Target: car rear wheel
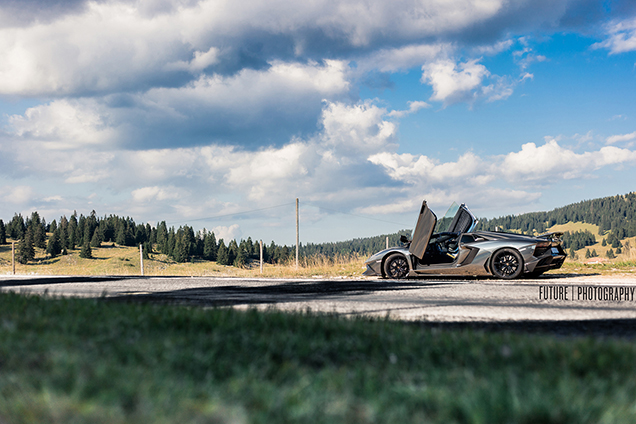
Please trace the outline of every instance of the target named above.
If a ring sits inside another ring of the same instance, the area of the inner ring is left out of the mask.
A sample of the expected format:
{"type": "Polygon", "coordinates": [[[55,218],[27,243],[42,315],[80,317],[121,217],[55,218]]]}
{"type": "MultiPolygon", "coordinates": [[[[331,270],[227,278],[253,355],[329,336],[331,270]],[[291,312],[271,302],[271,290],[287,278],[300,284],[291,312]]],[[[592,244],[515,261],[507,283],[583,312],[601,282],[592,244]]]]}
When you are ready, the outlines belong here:
{"type": "Polygon", "coordinates": [[[393,254],[385,261],[384,266],[384,271],[385,277],[393,279],[400,279],[408,277],[409,269],[408,262],[404,256],[400,254],[393,254]]]}
{"type": "Polygon", "coordinates": [[[514,279],[521,275],[523,266],[523,260],[519,252],[514,249],[507,248],[497,251],[493,256],[491,262],[491,269],[494,276],[501,279],[514,279]]]}

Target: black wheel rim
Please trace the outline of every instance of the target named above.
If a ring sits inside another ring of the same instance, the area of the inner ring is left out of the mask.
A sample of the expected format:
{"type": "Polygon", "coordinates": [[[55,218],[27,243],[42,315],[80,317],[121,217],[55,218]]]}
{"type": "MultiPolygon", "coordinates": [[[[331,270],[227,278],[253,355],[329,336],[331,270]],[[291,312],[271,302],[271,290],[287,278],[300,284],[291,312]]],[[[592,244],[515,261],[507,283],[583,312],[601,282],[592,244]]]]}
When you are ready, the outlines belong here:
{"type": "Polygon", "coordinates": [[[519,262],[516,256],[507,252],[497,255],[494,262],[494,267],[497,274],[504,277],[508,277],[515,274],[519,267],[519,262]]]}
{"type": "Polygon", "coordinates": [[[408,273],[408,264],[404,258],[394,258],[389,264],[388,271],[390,278],[404,278],[408,273]]]}

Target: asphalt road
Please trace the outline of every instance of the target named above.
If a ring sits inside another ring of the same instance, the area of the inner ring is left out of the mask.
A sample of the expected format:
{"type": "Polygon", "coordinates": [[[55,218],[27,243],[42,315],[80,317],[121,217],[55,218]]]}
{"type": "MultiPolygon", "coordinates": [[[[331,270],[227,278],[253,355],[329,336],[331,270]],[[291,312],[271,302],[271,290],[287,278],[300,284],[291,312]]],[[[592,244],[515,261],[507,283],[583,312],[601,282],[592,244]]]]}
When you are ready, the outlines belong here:
{"type": "Polygon", "coordinates": [[[560,275],[529,280],[518,280],[507,282],[491,279],[461,279],[435,278],[415,280],[349,279],[254,279],[198,277],[80,277],[0,276],[0,290],[64,296],[97,297],[206,306],[231,306],[239,308],[276,308],[282,310],[307,310],[351,316],[359,315],[382,317],[409,321],[506,323],[515,322],[567,322],[621,320],[631,323],[636,335],[636,278],[629,276],[579,276],[560,275]]]}

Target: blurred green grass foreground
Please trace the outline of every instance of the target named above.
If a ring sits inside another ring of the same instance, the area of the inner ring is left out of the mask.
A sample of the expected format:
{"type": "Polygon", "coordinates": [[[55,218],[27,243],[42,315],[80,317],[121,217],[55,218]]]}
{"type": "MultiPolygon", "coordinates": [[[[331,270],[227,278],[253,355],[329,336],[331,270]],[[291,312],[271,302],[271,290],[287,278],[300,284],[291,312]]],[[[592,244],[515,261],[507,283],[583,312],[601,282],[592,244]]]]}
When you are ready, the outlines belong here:
{"type": "Polygon", "coordinates": [[[391,321],[300,313],[263,312],[118,302],[101,299],[65,299],[6,293],[0,295],[0,424],[37,423],[416,423],[599,423],[636,422],[636,345],[630,340],[526,334],[460,329],[443,329],[391,321]]]}

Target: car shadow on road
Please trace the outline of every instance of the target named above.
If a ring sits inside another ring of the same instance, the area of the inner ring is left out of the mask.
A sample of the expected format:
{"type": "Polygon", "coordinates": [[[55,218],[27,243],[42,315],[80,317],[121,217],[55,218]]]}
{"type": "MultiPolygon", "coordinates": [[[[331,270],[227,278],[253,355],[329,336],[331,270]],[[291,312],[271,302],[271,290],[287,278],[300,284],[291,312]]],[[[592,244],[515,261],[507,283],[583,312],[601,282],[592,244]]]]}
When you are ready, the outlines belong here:
{"type": "Polygon", "coordinates": [[[141,294],[134,292],[128,294],[124,292],[117,296],[109,296],[108,300],[120,300],[183,304],[205,306],[230,306],[312,301],[329,297],[346,296],[356,296],[379,292],[413,290],[450,284],[465,284],[465,281],[424,282],[409,280],[343,280],[335,281],[331,280],[303,281],[287,281],[280,283],[261,286],[229,285],[214,287],[208,287],[190,288],[170,291],[146,293],[141,294]]]}
{"type": "Polygon", "coordinates": [[[121,276],[54,276],[32,277],[29,276],[24,278],[20,277],[0,280],[0,287],[30,286],[33,285],[48,285],[68,283],[93,282],[100,282],[113,281],[125,279],[131,277],[121,276]]]}

